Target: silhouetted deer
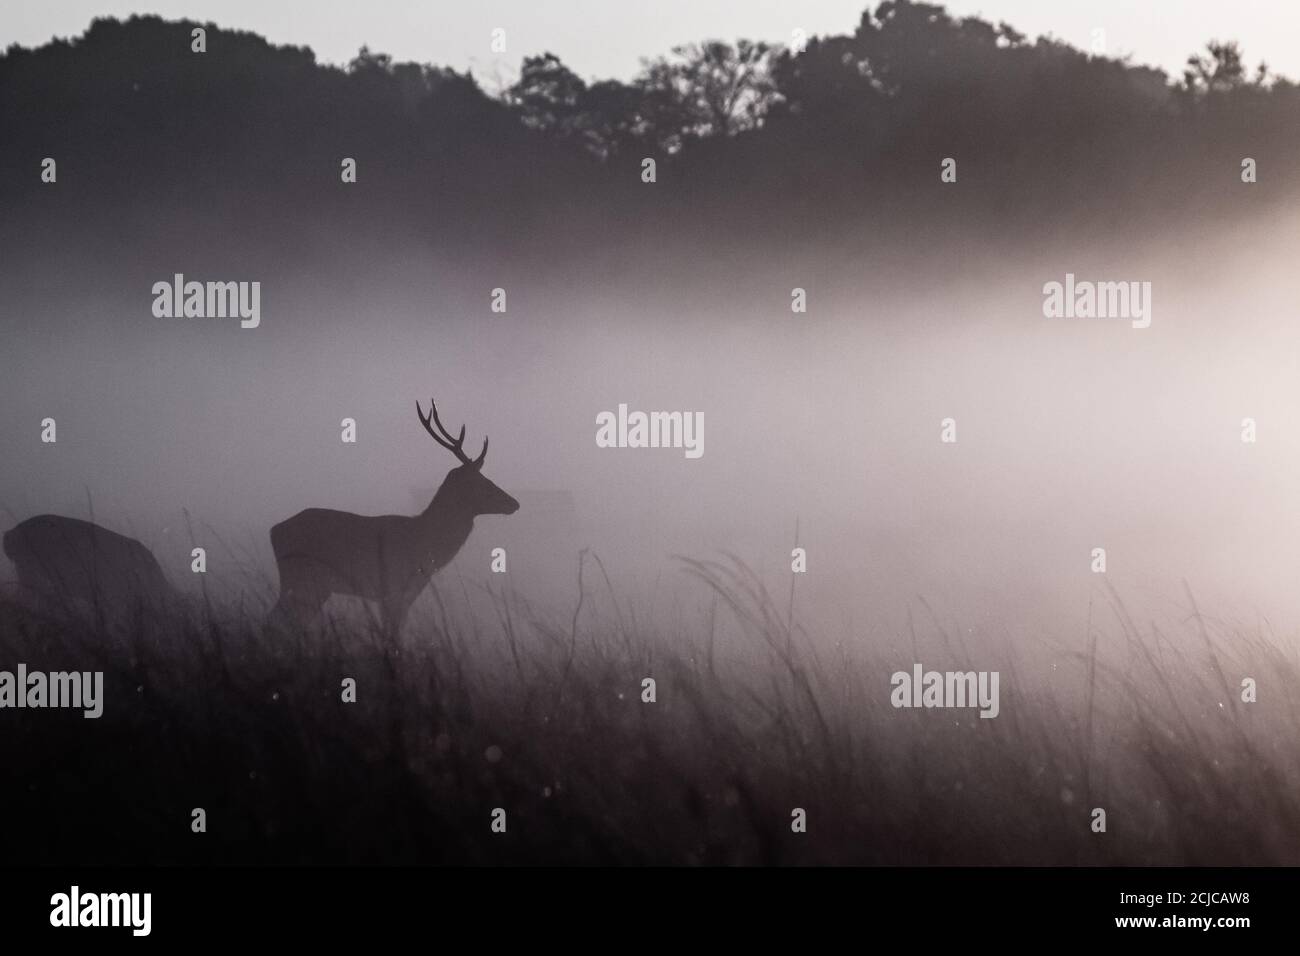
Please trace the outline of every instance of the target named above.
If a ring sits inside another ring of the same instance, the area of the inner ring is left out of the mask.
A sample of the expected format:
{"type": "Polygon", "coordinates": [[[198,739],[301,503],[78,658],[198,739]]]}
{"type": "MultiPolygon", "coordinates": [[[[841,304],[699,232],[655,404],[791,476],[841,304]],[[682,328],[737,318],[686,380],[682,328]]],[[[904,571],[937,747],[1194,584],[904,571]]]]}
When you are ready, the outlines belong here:
{"type": "Polygon", "coordinates": [[[280,577],[280,596],[271,618],[274,622],[287,615],[300,624],[314,623],[330,594],[350,595],[379,602],[386,628],[399,631],[410,607],[436,571],[450,562],[468,538],[476,515],[515,513],[519,503],[480,472],[489,446],[486,437],[479,457],[471,460],[463,451],[465,426],[454,439],[443,426],[432,401],[429,417],[415,403],[422,426],[438,444],[454,453],[461,464],[449,472],[426,509],[417,516],[366,516],[319,508],[307,509],[271,528],[270,537],[280,577]]]}
{"type": "Polygon", "coordinates": [[[57,602],[65,610],[75,610],[80,606],[112,617],[145,609],[159,612],[175,595],[152,552],[140,542],[81,519],[46,514],[27,519],[3,535],[3,550],[16,567],[20,584],[36,599],[57,602]]]}

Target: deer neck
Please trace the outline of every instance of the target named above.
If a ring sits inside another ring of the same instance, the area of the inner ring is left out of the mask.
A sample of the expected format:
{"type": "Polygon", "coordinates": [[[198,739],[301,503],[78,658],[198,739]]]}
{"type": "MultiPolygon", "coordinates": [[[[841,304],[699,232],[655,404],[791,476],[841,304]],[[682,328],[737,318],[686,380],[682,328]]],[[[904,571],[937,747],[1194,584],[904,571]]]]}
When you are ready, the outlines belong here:
{"type": "Polygon", "coordinates": [[[467,502],[444,482],[419,518],[425,529],[424,539],[430,542],[431,549],[439,566],[450,560],[465,542],[472,530],[475,514],[467,502]]]}

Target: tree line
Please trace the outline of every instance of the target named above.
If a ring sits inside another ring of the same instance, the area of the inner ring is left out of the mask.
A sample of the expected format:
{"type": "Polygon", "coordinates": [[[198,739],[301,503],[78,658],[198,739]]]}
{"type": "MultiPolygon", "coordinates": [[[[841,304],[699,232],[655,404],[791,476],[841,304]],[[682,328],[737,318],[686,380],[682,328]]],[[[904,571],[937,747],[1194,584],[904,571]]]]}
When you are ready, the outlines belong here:
{"type": "Polygon", "coordinates": [[[273,45],[255,34],[209,27],[208,53],[190,52],[190,23],[146,17],[95,19],[83,36],[33,49],[11,46],[0,58],[0,194],[20,218],[36,209],[47,218],[60,208],[91,228],[98,210],[115,223],[123,203],[151,207],[230,202],[258,221],[315,228],[323,221],[346,227],[506,242],[540,228],[565,237],[657,220],[730,230],[829,230],[936,210],[1040,218],[1047,211],[1105,205],[1146,214],[1231,198],[1241,157],[1257,158],[1267,195],[1295,185],[1300,87],[1261,64],[1251,67],[1235,42],[1215,41],[1190,57],[1182,76],[1083,51],[1048,36],[1031,40],[1008,24],[951,15],[938,4],[883,0],[849,34],[812,37],[799,50],[754,40],[703,40],[648,59],[632,81],[583,79],[551,52],[526,57],[514,84],[491,96],[470,73],[401,61],[363,48],[347,66],[321,65],[307,48],[273,45]],[[338,162],[355,156],[365,204],[339,194],[338,162]],[[60,200],[42,196],[37,166],[45,156],[60,157],[60,200]],[[944,157],[957,159],[959,192],[941,196],[935,189],[944,157]],[[658,163],[657,183],[649,188],[637,175],[646,156],[658,163]]]}

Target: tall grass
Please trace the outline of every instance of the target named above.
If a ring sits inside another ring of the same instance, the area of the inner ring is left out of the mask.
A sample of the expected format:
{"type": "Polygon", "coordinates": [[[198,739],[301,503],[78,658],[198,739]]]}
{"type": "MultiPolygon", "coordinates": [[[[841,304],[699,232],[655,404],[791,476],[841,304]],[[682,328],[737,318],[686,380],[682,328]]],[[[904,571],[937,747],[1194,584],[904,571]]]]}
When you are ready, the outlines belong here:
{"type": "Polygon", "coordinates": [[[164,612],[109,624],[12,600],[0,604],[0,666],[106,671],[104,717],[49,711],[0,711],[0,800],[8,830],[0,854],[7,863],[66,862],[812,864],[1253,864],[1300,863],[1300,665],[1271,635],[1206,618],[1188,595],[1189,615],[1172,630],[1134,623],[1116,594],[1106,595],[1087,634],[1044,647],[969,646],[932,616],[891,647],[811,633],[737,560],[682,560],[680,569],[698,583],[698,603],[651,611],[619,595],[595,555],[581,555],[571,602],[563,610],[541,610],[509,590],[473,588],[454,578],[439,578],[425,610],[396,638],[372,619],[338,619],[316,634],[266,629],[261,622],[271,586],[250,580],[239,598],[218,605],[210,594],[164,612]],[[1000,670],[1001,714],[988,721],[972,710],[896,710],[889,704],[890,674],[918,661],[938,670],[1000,670]],[[1244,675],[1259,682],[1258,703],[1240,700],[1244,675]],[[191,832],[191,810],[206,810],[207,833],[191,832]],[[807,833],[791,832],[793,809],[807,811],[807,833]],[[1107,810],[1106,833],[1091,830],[1093,807],[1107,810]],[[357,681],[357,703],[342,702],[343,679],[357,681]],[[506,833],[489,828],[494,808],[506,810],[506,833]],[[646,677],[656,681],[654,703],[641,699],[646,677]]]}

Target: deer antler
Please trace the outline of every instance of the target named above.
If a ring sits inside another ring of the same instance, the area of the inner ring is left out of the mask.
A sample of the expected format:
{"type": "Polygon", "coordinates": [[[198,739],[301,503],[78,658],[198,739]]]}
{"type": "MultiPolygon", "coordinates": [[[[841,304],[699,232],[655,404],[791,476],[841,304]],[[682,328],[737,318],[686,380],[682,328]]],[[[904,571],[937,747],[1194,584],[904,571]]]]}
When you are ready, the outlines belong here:
{"type": "Polygon", "coordinates": [[[431,398],[429,415],[425,416],[420,407],[418,400],[416,401],[417,413],[425,429],[436,442],[451,452],[464,464],[481,466],[488,450],[488,439],[486,435],[482,450],[477,458],[471,460],[462,450],[466,432],[465,425],[461,426],[458,437],[454,438],[441,422],[438,416],[435,404],[431,398]]]}

